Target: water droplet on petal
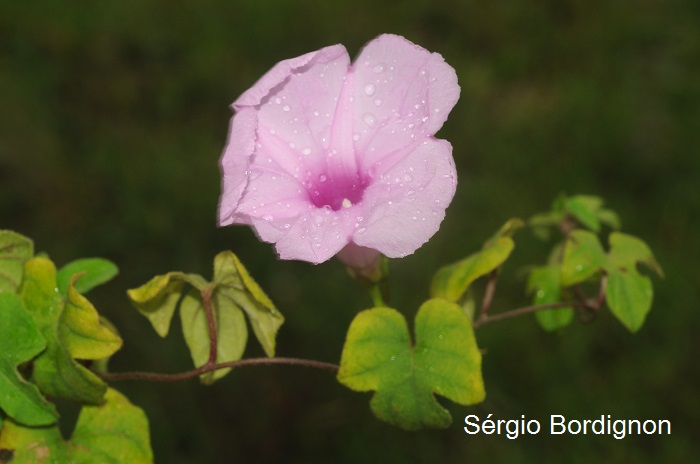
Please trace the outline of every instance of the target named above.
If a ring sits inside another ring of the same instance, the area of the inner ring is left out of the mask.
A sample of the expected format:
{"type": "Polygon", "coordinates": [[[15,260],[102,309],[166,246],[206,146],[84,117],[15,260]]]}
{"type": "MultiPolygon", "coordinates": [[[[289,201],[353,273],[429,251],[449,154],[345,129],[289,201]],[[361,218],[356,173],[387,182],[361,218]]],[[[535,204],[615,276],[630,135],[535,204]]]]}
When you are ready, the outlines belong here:
{"type": "Polygon", "coordinates": [[[274,100],[275,103],[277,104],[281,104],[281,99],[280,97],[276,97],[274,100]]]}
{"type": "Polygon", "coordinates": [[[319,177],[319,181],[323,183],[324,182],[327,180],[327,176],[323,174],[322,173],[319,177]]]}
{"type": "Polygon", "coordinates": [[[353,139],[354,141],[358,141],[360,139],[360,135],[356,133],[354,134],[353,135],[353,139]]]}
{"type": "Polygon", "coordinates": [[[360,234],[364,233],[366,230],[367,229],[363,227],[363,228],[358,229],[357,233],[360,234]]]}
{"type": "Polygon", "coordinates": [[[371,113],[365,113],[363,117],[363,121],[369,126],[372,127],[376,122],[376,117],[371,113]]]}
{"type": "Polygon", "coordinates": [[[385,68],[383,63],[382,65],[381,63],[376,65],[375,65],[373,69],[374,73],[379,74],[383,72],[385,68]]]}
{"type": "Polygon", "coordinates": [[[261,218],[264,220],[270,222],[274,220],[273,216],[269,215],[265,215],[261,218]]]}
{"type": "Polygon", "coordinates": [[[276,133],[274,129],[270,128],[272,129],[269,129],[270,136],[271,135],[275,135],[275,133],[276,133]]]}
{"type": "Polygon", "coordinates": [[[382,100],[378,98],[374,100],[374,105],[378,107],[381,106],[382,102],[382,100]]]}
{"type": "Polygon", "coordinates": [[[374,94],[376,89],[375,85],[370,83],[369,83],[364,86],[364,91],[365,95],[370,96],[374,94]]]}
{"type": "Polygon", "coordinates": [[[302,150],[302,154],[307,155],[311,154],[311,149],[309,148],[305,148],[302,150]]]}
{"type": "Polygon", "coordinates": [[[286,229],[290,229],[291,225],[287,223],[283,225],[283,228],[286,229]]]}
{"type": "Polygon", "coordinates": [[[406,174],[404,178],[405,181],[408,182],[412,181],[413,177],[407,174],[406,174]]]}
{"type": "Polygon", "coordinates": [[[321,243],[319,242],[315,242],[313,246],[318,249],[319,248],[321,247],[321,243]]]}
{"type": "Polygon", "coordinates": [[[291,107],[289,105],[285,105],[282,107],[283,111],[287,112],[290,111],[291,107]]]}

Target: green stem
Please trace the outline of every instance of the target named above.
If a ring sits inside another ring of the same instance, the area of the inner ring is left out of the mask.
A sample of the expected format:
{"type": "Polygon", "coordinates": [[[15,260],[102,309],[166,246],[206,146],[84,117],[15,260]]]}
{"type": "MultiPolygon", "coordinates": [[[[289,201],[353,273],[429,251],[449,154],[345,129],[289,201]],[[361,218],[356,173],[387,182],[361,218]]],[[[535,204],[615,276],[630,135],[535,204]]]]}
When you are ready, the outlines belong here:
{"type": "Polygon", "coordinates": [[[383,294],[382,289],[382,285],[381,280],[379,283],[375,283],[371,284],[369,288],[370,296],[372,300],[374,307],[383,307],[387,306],[383,294]]]}

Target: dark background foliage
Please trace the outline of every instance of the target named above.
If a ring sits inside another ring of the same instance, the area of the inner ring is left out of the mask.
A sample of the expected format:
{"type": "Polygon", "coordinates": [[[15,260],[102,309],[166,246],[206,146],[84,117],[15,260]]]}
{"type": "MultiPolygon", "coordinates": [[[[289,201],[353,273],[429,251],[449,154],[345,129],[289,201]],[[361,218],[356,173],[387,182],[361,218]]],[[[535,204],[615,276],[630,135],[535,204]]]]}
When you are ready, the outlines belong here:
{"type": "MultiPolygon", "coordinates": [[[[191,366],[176,322],[169,338],[161,340],[127,302],[124,292],[158,273],[179,270],[208,274],[214,253],[228,248],[237,253],[287,317],[278,342],[279,354],[338,361],[346,328],[356,312],[371,302],[335,261],[315,267],[301,262],[277,262],[271,247],[258,242],[248,228],[217,228],[215,220],[219,189],[218,160],[226,138],[230,103],[276,62],[334,43],[344,43],[353,56],[370,39],[383,32],[394,32],[443,55],[457,71],[463,96],[438,136],[451,141],[460,178],[457,195],[437,236],[412,256],[392,262],[393,303],[411,317],[426,294],[430,276],[441,265],[473,252],[506,218],[544,211],[559,192],[598,194],[622,215],[623,230],[646,239],[666,270],[666,281],[657,280],[654,307],[640,333],[632,336],[606,312],[591,324],[575,324],[558,335],[545,334],[530,317],[482,327],[476,335],[483,350],[487,401],[472,408],[450,406],[456,421],[448,430],[407,433],[374,420],[369,411],[368,396],[347,391],[327,372],[288,367],[241,368],[210,388],[193,381],[171,385],[136,382],[115,385],[149,414],[157,463],[272,462],[464,462],[481,459],[498,462],[682,462],[699,451],[690,439],[700,426],[697,349],[699,295],[700,177],[700,3],[693,1],[412,1],[200,1],[134,0],[90,2],[37,0],[29,2],[2,1],[0,20],[0,226],[31,236],[59,264],[84,256],[106,256],[121,266],[121,276],[91,295],[97,307],[117,325],[127,343],[112,361],[113,370],[181,371],[191,366]],[[607,436],[552,437],[547,433],[511,441],[502,436],[467,436],[462,430],[462,418],[469,413],[505,418],[536,418],[545,424],[550,413],[575,418],[665,418],[673,421],[673,435],[631,437],[619,441],[607,436]]],[[[547,246],[525,231],[499,285],[494,311],[526,304],[521,267],[543,261],[547,246]]],[[[252,340],[246,356],[262,354],[252,340]]]]}

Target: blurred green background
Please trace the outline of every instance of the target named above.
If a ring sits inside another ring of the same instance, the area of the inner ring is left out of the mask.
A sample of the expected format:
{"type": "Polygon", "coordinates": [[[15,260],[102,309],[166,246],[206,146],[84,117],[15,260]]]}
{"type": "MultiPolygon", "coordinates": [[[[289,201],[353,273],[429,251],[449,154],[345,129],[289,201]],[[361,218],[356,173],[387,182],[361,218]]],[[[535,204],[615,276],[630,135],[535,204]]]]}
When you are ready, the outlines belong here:
{"type": "MultiPolygon", "coordinates": [[[[98,308],[119,327],[126,345],[112,362],[113,370],[182,371],[191,365],[176,322],[170,337],[162,341],[128,303],[124,292],[159,273],[175,269],[208,275],[214,254],[228,248],[237,253],[287,317],[278,342],[278,354],[338,362],[346,328],[357,311],[370,305],[369,298],[335,260],[315,267],[305,263],[277,261],[270,246],[258,242],[249,228],[216,228],[216,210],[220,186],[218,160],[226,139],[230,103],[277,61],[342,42],[354,57],[362,45],[383,31],[397,33],[443,56],[457,70],[462,96],[439,136],[451,141],[460,178],[457,195],[437,236],[412,256],[392,262],[393,303],[411,318],[426,295],[430,276],[441,265],[473,252],[506,219],[546,210],[558,192],[597,194],[622,216],[623,230],[646,239],[666,271],[666,280],[655,279],[655,304],[642,331],[632,336],[606,312],[592,324],[576,324],[556,335],[541,332],[531,316],[483,327],[476,335],[483,350],[487,400],[476,408],[449,406],[456,421],[448,430],[407,433],[375,420],[369,410],[369,395],[350,392],[326,372],[290,367],[242,368],[208,389],[193,381],[176,384],[122,383],[115,385],[148,413],[157,463],[469,462],[481,459],[493,462],[686,462],[700,451],[690,438],[700,431],[698,352],[700,192],[700,5],[698,1],[427,1],[181,1],[155,0],[6,2],[0,8],[0,226],[28,235],[59,264],[85,256],[105,256],[120,265],[122,275],[90,296],[98,308]],[[673,421],[673,435],[632,437],[617,441],[609,436],[552,437],[547,433],[510,441],[503,436],[470,436],[461,431],[465,414],[504,418],[537,418],[545,425],[550,413],[581,419],[611,414],[613,418],[664,418],[673,421]]],[[[493,310],[505,310],[526,304],[521,267],[543,261],[548,248],[526,231],[517,236],[518,249],[503,271],[493,310]]],[[[251,340],[246,356],[259,356],[262,350],[251,340]]]]}

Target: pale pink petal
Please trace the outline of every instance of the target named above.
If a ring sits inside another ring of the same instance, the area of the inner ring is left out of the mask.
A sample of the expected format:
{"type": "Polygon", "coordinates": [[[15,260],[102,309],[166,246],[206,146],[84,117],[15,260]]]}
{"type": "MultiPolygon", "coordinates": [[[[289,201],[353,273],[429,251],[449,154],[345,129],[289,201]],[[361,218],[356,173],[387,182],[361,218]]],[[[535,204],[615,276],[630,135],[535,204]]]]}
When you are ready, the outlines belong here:
{"type": "MultiPolygon", "coordinates": [[[[333,46],[318,51],[311,60],[299,68],[291,68],[283,81],[271,90],[260,103],[258,111],[258,142],[263,145],[258,156],[271,160],[292,175],[299,177],[320,175],[326,164],[331,148],[331,136],[333,121],[339,104],[338,100],[343,87],[349,64],[349,58],[343,46],[333,46]]],[[[234,106],[240,105],[240,98],[234,106]]]]}
{"type": "Polygon", "coordinates": [[[224,226],[234,222],[234,214],[248,181],[249,160],[255,148],[255,134],[257,123],[256,111],[247,108],[238,113],[231,121],[228,142],[220,163],[223,174],[222,187],[222,193],[219,205],[219,225],[224,226]]]}
{"type": "Polygon", "coordinates": [[[443,219],[446,208],[454,196],[456,185],[456,173],[449,141],[430,139],[426,140],[405,156],[365,190],[362,205],[365,213],[361,227],[355,231],[352,241],[358,245],[375,249],[389,257],[402,257],[412,253],[434,235],[443,219]]]}
{"type": "Polygon", "coordinates": [[[328,208],[318,208],[310,211],[300,217],[287,233],[276,241],[276,249],[281,259],[288,259],[303,260],[316,264],[326,261],[339,252],[348,242],[354,228],[354,219],[352,211],[346,210],[333,211],[328,208]]]}
{"type": "Polygon", "coordinates": [[[394,151],[419,142],[437,132],[446,120],[449,113],[459,98],[460,90],[454,69],[445,62],[440,54],[430,52],[400,36],[392,35],[381,35],[365,46],[353,65],[354,92],[355,96],[354,108],[355,146],[362,159],[363,168],[367,169],[394,151]]]}

